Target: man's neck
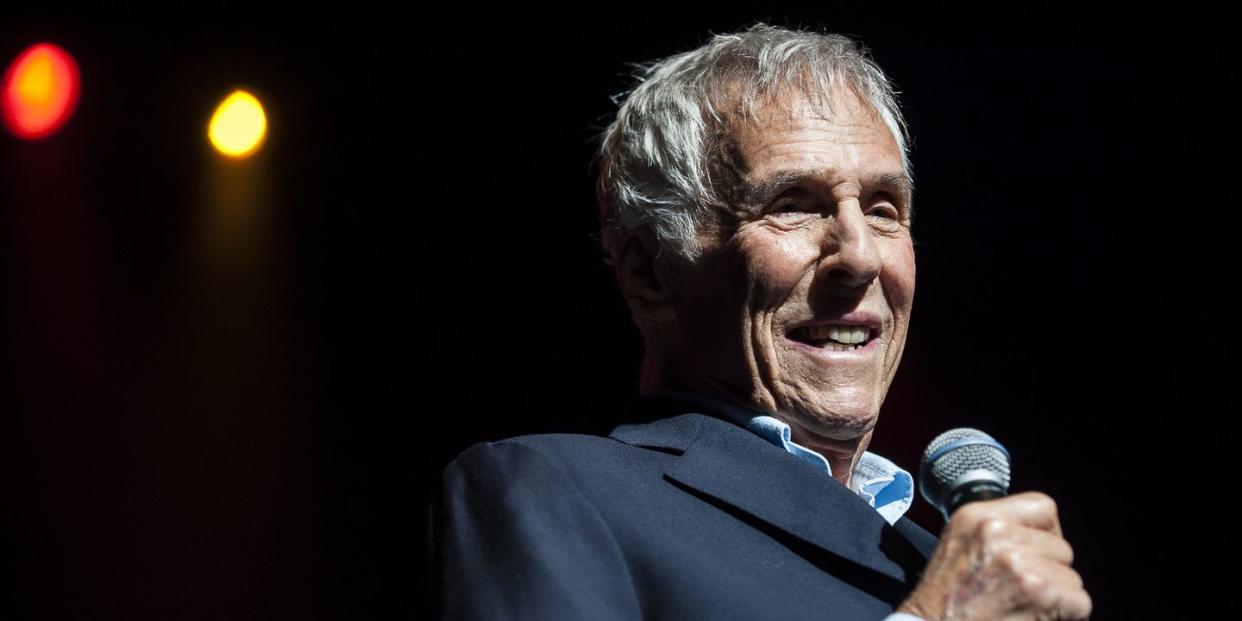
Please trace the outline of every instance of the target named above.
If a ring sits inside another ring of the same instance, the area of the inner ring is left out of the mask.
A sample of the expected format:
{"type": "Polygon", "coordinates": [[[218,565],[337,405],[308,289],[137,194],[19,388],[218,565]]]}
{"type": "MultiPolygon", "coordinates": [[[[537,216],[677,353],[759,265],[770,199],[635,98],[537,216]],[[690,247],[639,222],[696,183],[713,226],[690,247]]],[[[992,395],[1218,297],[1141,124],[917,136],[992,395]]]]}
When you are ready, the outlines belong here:
{"type": "Polygon", "coordinates": [[[804,429],[789,417],[754,405],[743,400],[723,394],[677,387],[663,386],[643,393],[655,396],[662,396],[701,404],[729,417],[739,424],[744,425],[755,416],[772,416],[790,427],[792,441],[823,456],[827,460],[834,478],[846,486],[850,486],[853,470],[869,444],[871,432],[855,440],[841,441],[820,436],[804,429]]]}

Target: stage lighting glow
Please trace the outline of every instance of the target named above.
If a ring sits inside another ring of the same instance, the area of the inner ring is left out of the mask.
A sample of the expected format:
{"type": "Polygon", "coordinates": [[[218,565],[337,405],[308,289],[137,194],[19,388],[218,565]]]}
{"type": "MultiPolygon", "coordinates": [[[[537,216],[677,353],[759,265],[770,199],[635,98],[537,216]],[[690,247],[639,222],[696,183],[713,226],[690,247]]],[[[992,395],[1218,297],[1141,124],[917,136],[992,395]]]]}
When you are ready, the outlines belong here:
{"type": "Polygon", "coordinates": [[[220,153],[233,158],[244,158],[253,154],[261,145],[265,137],[267,125],[266,117],[261,103],[251,94],[243,90],[237,90],[228,96],[216,109],[209,124],[208,135],[211,142],[220,153]]]}
{"type": "Polygon", "coordinates": [[[46,137],[60,128],[73,113],[80,94],[80,77],[76,62],[65,50],[51,43],[39,43],[24,50],[6,70],[3,80],[3,94],[0,99],[3,121],[8,131],[17,137],[31,140],[46,137]]]}

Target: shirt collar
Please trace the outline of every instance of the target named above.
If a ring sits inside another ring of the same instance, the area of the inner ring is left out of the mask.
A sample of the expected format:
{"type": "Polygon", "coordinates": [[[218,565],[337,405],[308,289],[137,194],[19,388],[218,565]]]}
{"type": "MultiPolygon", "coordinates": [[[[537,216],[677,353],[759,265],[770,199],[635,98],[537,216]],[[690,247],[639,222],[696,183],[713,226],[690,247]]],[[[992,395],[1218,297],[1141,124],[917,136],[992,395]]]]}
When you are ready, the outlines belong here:
{"type": "MultiPolygon", "coordinates": [[[[889,524],[894,524],[911,506],[914,494],[913,478],[908,472],[887,459],[865,450],[854,467],[850,488],[877,511],[889,524]]],[[[654,394],[672,397],[718,413],[820,470],[831,478],[832,474],[830,463],[820,453],[791,441],[791,429],[788,424],[764,412],[753,410],[725,401],[696,394],[664,389],[660,389],[654,394]]]]}

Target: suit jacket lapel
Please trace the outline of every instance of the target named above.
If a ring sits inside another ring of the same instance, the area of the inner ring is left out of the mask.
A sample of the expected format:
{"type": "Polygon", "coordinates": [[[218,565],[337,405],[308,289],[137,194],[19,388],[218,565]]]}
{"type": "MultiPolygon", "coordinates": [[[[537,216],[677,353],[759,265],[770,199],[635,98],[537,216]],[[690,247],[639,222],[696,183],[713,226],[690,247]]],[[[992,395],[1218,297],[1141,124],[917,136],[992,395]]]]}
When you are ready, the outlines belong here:
{"type": "MultiPolygon", "coordinates": [[[[900,582],[912,580],[900,564],[887,556],[882,550],[893,548],[894,532],[884,519],[854,493],[832,478],[736,424],[707,415],[692,412],[645,425],[624,425],[614,430],[611,437],[626,443],[683,453],[667,470],[666,476],[700,493],[708,495],[820,548],[900,582]]],[[[909,534],[902,532],[903,546],[910,548],[909,534]]],[[[894,555],[908,557],[910,550],[894,555]]]]}

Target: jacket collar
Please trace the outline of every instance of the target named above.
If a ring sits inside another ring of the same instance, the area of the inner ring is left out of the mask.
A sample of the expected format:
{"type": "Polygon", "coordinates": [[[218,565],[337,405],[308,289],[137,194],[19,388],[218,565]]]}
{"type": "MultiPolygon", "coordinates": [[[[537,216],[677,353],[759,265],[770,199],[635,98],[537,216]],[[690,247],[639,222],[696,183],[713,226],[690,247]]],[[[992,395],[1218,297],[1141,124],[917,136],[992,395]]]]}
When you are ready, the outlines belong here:
{"type": "Polygon", "coordinates": [[[631,408],[632,413],[663,418],[650,423],[617,427],[610,436],[623,443],[681,454],[665,471],[665,476],[699,493],[706,494],[813,545],[904,584],[916,580],[905,568],[923,563],[935,545],[935,540],[904,518],[894,528],[859,497],[836,480],[700,404],[692,404],[668,398],[641,397],[631,408]]]}

